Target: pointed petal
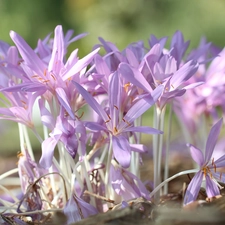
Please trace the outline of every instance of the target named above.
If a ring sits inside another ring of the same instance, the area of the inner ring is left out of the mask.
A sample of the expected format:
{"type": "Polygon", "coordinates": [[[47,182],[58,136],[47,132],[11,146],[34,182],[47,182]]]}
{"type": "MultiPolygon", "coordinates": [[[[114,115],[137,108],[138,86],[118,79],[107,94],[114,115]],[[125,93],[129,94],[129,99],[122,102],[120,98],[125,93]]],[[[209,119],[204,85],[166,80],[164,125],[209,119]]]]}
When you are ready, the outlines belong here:
{"type": "Polygon", "coordinates": [[[216,172],[216,173],[212,170],[211,169],[212,177],[215,178],[218,182],[225,183],[225,174],[221,172],[216,172]]]}
{"type": "Polygon", "coordinates": [[[124,118],[126,121],[127,122],[131,124],[131,123],[145,112],[153,105],[155,104],[155,103],[161,95],[164,89],[164,86],[162,85],[160,85],[149,95],[141,99],[130,108],[124,118]]]}
{"type": "Polygon", "coordinates": [[[52,56],[51,57],[48,68],[48,71],[53,71],[57,73],[59,73],[63,62],[64,52],[64,40],[62,26],[60,25],[58,25],[55,29],[54,39],[53,46],[52,56]]]}
{"type": "Polygon", "coordinates": [[[119,71],[122,76],[123,77],[129,82],[130,82],[136,86],[137,86],[142,89],[149,93],[150,91],[151,93],[152,89],[148,82],[147,82],[145,78],[142,74],[138,69],[131,68],[129,64],[125,63],[121,63],[119,66],[119,71]]]}
{"type": "Polygon", "coordinates": [[[96,113],[102,117],[104,121],[107,121],[109,119],[106,113],[102,108],[100,104],[92,97],[94,96],[92,96],[79,84],[75,82],[73,82],[76,87],[78,91],[86,101],[92,108],[96,113]]]}
{"type": "Polygon", "coordinates": [[[98,123],[94,122],[84,122],[84,126],[91,130],[92,131],[96,132],[99,131],[103,131],[108,132],[108,129],[107,128],[103,126],[98,123]]]}
{"type": "Polygon", "coordinates": [[[217,186],[216,182],[214,182],[208,175],[204,178],[206,178],[206,192],[208,197],[210,198],[215,196],[220,195],[219,187],[217,186]]]}
{"type": "Polygon", "coordinates": [[[206,145],[205,158],[205,162],[208,162],[210,160],[215,146],[219,135],[223,120],[222,117],[211,129],[208,137],[206,145]]]}
{"type": "Polygon", "coordinates": [[[223,167],[225,167],[225,155],[222,156],[215,161],[214,163],[216,166],[216,168],[223,167]]]}
{"type": "Polygon", "coordinates": [[[197,196],[198,196],[199,190],[200,190],[203,177],[203,175],[202,171],[199,171],[199,172],[195,174],[195,175],[192,179],[189,185],[188,186],[187,190],[184,197],[184,203],[182,204],[186,205],[196,200],[197,196]]]}
{"type": "Polygon", "coordinates": [[[184,82],[188,80],[197,70],[198,68],[198,64],[197,64],[192,61],[190,61],[185,64],[178,70],[175,72],[170,81],[172,86],[173,86],[175,90],[178,87],[184,82]]]}
{"type": "Polygon", "coordinates": [[[118,72],[114,72],[116,73],[112,74],[111,79],[109,85],[109,98],[110,114],[112,118],[112,124],[115,125],[118,123],[119,117],[119,111],[118,107],[120,106],[121,94],[121,85],[119,77],[118,72]]]}
{"type": "Polygon", "coordinates": [[[190,152],[193,159],[200,167],[204,165],[204,163],[205,163],[203,154],[201,150],[190,144],[186,145],[190,148],[190,152]]]}
{"type": "Polygon", "coordinates": [[[56,88],[55,90],[57,94],[57,97],[62,106],[63,106],[72,119],[76,119],[75,118],[74,114],[70,106],[67,96],[65,92],[62,88],[56,88]]]}
{"type": "Polygon", "coordinates": [[[139,132],[149,134],[163,134],[163,132],[157,129],[145,126],[138,126],[134,127],[129,127],[124,129],[124,132],[128,131],[135,132],[139,132]]]}
{"type": "Polygon", "coordinates": [[[11,31],[10,34],[10,36],[16,45],[23,59],[26,63],[26,65],[32,69],[40,76],[44,73],[45,67],[44,63],[41,60],[35,53],[33,49],[28,45],[22,37],[13,31],[11,31]]]}
{"type": "Polygon", "coordinates": [[[87,67],[89,63],[93,60],[94,56],[96,55],[99,50],[99,48],[95,50],[90,53],[86,56],[79,60],[77,62],[71,69],[64,74],[62,76],[63,81],[67,80],[68,79],[76,74],[86,67],[87,67]]]}
{"type": "Polygon", "coordinates": [[[114,156],[118,162],[119,162],[122,167],[127,168],[130,166],[131,157],[130,146],[128,141],[125,137],[121,136],[115,137],[117,136],[113,136],[112,138],[113,148],[113,152],[114,156]]]}

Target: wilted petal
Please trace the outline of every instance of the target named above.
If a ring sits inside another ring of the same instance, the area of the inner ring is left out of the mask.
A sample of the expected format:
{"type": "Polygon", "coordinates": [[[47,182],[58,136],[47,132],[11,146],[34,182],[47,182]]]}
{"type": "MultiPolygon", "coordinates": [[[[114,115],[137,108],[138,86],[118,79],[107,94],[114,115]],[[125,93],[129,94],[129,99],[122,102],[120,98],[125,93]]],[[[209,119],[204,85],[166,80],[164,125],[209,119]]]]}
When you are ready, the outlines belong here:
{"type": "Polygon", "coordinates": [[[186,205],[196,200],[197,196],[198,196],[199,190],[200,190],[203,177],[203,175],[202,171],[199,171],[199,172],[195,174],[195,175],[192,179],[186,191],[186,192],[184,199],[184,203],[182,204],[186,205]]]}
{"type": "Polygon", "coordinates": [[[211,129],[207,140],[206,147],[205,158],[205,162],[207,162],[211,159],[213,151],[217,141],[220,131],[222,125],[223,119],[221,118],[211,129]]]}

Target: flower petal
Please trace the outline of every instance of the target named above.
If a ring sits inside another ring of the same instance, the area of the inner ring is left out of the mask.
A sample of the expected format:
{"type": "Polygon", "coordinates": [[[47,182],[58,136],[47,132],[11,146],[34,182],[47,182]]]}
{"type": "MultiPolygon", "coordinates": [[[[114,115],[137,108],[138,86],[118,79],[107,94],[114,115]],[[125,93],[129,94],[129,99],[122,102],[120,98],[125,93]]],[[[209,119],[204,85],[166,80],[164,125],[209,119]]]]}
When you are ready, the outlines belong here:
{"type": "Polygon", "coordinates": [[[219,187],[218,186],[214,180],[213,182],[213,178],[212,180],[207,174],[206,179],[206,192],[208,197],[210,198],[215,196],[220,195],[219,187]]]}
{"type": "Polygon", "coordinates": [[[103,118],[104,121],[107,121],[109,119],[106,113],[102,108],[100,104],[94,99],[92,95],[87,92],[81,85],[75,82],[73,82],[79,92],[89,105],[90,106],[91,106],[94,111],[103,118]]]}
{"type": "Polygon", "coordinates": [[[186,205],[196,200],[197,196],[198,196],[199,190],[200,190],[203,177],[203,175],[202,171],[199,171],[199,172],[195,174],[195,175],[192,179],[189,185],[188,186],[186,193],[185,192],[184,203],[182,204],[186,205]]]}
{"type": "Polygon", "coordinates": [[[204,164],[205,163],[203,154],[201,150],[190,144],[186,145],[190,148],[190,152],[193,159],[199,166],[203,166],[204,164]]]}
{"type": "Polygon", "coordinates": [[[23,59],[26,63],[26,65],[32,69],[38,74],[41,76],[43,73],[44,75],[45,66],[43,62],[41,60],[35,53],[33,49],[28,45],[22,37],[15,32],[11,30],[10,35],[12,39],[16,45],[23,59]]]}
{"type": "Polygon", "coordinates": [[[208,162],[210,160],[215,146],[219,135],[223,120],[222,117],[211,129],[207,140],[206,147],[205,158],[205,162],[208,162]]]}
{"type": "Polygon", "coordinates": [[[125,119],[127,123],[132,123],[134,120],[140,116],[150,108],[151,106],[155,104],[155,103],[161,95],[164,89],[164,86],[162,85],[160,85],[149,95],[141,99],[132,106],[128,111],[124,118],[124,121],[125,119]]]}
{"type": "Polygon", "coordinates": [[[126,132],[124,131],[128,132],[127,131],[135,132],[139,132],[149,134],[163,134],[163,132],[157,129],[145,126],[137,126],[135,127],[130,127],[126,128],[122,131],[126,132]]]}
{"type": "Polygon", "coordinates": [[[152,89],[148,82],[147,82],[145,78],[142,74],[138,69],[131,68],[131,66],[129,64],[125,63],[121,63],[119,66],[119,71],[120,73],[125,79],[133,84],[138,87],[148,92],[148,93],[152,91],[152,89]]]}
{"type": "Polygon", "coordinates": [[[119,137],[113,136],[112,138],[113,148],[113,152],[114,156],[118,162],[119,162],[122,167],[127,168],[130,166],[131,156],[131,152],[129,143],[127,139],[123,136],[117,136],[119,137]]]}

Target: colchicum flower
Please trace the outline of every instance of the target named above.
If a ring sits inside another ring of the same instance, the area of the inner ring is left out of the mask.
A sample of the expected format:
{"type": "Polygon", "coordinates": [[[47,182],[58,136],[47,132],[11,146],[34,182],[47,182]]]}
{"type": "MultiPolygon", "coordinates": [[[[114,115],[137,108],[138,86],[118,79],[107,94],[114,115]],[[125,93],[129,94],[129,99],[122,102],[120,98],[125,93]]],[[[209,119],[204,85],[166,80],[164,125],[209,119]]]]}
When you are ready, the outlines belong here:
{"type": "Polygon", "coordinates": [[[113,152],[114,156],[121,166],[127,169],[130,165],[131,155],[131,147],[128,140],[127,134],[130,132],[140,132],[150,134],[161,134],[162,132],[153,128],[144,126],[134,126],[133,122],[153,105],[161,95],[163,88],[164,87],[160,86],[154,90],[151,94],[145,96],[135,103],[126,113],[120,111],[121,107],[120,99],[121,93],[121,89],[120,78],[118,73],[113,73],[109,85],[109,114],[107,114],[100,104],[94,99],[92,95],[87,92],[82,86],[74,82],[77,89],[86,101],[93,109],[97,114],[103,118],[105,125],[100,125],[93,122],[87,122],[85,126],[94,131],[103,131],[112,136],[112,140],[113,152]],[[119,118],[123,115],[122,119],[119,118]]]}
{"type": "Polygon", "coordinates": [[[206,184],[205,186],[207,195],[209,198],[215,196],[220,195],[220,190],[221,186],[219,185],[218,181],[224,183],[225,183],[225,175],[217,170],[218,168],[225,167],[225,155],[215,160],[212,157],[215,145],[219,135],[222,124],[223,119],[221,119],[212,127],[208,137],[205,150],[205,154],[199,149],[190,144],[189,144],[191,155],[193,159],[200,167],[199,171],[195,175],[188,186],[184,199],[184,206],[194,201],[197,197],[202,184],[202,181],[205,180],[206,184]]]}

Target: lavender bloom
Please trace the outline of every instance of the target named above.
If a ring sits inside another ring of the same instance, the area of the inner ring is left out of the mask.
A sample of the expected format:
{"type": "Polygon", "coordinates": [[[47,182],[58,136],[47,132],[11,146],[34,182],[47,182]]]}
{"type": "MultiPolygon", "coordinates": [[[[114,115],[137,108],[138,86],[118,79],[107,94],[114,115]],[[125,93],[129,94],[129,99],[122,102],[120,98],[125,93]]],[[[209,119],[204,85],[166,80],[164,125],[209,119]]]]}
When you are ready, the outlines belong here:
{"type": "Polygon", "coordinates": [[[190,203],[196,199],[198,195],[203,180],[207,181],[206,182],[206,192],[208,197],[211,197],[216,196],[220,194],[220,189],[219,191],[220,186],[218,182],[217,181],[225,183],[225,175],[220,172],[218,172],[216,168],[225,167],[225,155],[215,160],[211,159],[217,139],[218,139],[219,134],[222,124],[222,119],[221,119],[212,127],[208,137],[206,145],[205,154],[199,149],[193,146],[194,145],[189,145],[190,149],[191,155],[194,160],[200,167],[200,169],[195,175],[188,186],[184,199],[184,205],[186,205],[190,203]]]}
{"type": "Polygon", "coordinates": [[[67,91],[71,85],[69,85],[70,81],[74,78],[78,83],[82,80],[80,76],[84,74],[84,70],[92,60],[99,49],[95,50],[80,60],[77,56],[78,49],[73,51],[68,59],[65,64],[65,49],[70,41],[68,41],[69,36],[65,39],[63,35],[62,27],[58,25],[55,29],[55,36],[53,41],[53,45],[51,55],[47,61],[43,61],[30,46],[26,43],[24,39],[12,30],[10,34],[12,39],[15,43],[22,58],[21,67],[26,75],[21,77],[22,82],[18,84],[7,87],[0,89],[3,91],[14,92],[21,91],[32,92],[36,92],[45,97],[49,101],[51,101],[52,97],[56,96],[61,105],[63,106],[71,117],[71,118],[75,119],[73,111],[71,108],[70,103],[71,98],[68,97],[72,95],[73,90],[70,90],[70,93],[67,93],[67,91]]]}
{"type": "Polygon", "coordinates": [[[149,93],[158,86],[163,84],[164,88],[164,92],[157,102],[158,107],[162,109],[169,100],[175,97],[183,95],[186,91],[187,88],[192,88],[200,84],[198,83],[194,84],[193,83],[191,87],[186,85],[185,82],[197,71],[198,65],[195,61],[190,61],[178,67],[176,59],[168,53],[164,53],[160,44],[155,44],[151,50],[147,53],[140,64],[138,68],[136,68],[127,63],[121,63],[119,66],[119,71],[124,78],[128,81],[134,84],[145,92],[149,93]]]}
{"type": "Polygon", "coordinates": [[[119,76],[117,72],[112,75],[109,87],[109,115],[105,112],[101,106],[82,86],[77,83],[74,83],[77,89],[81,94],[86,101],[95,111],[98,114],[104,119],[105,126],[103,126],[93,122],[86,123],[86,126],[92,130],[97,131],[103,131],[111,135],[112,137],[113,150],[114,156],[120,164],[124,167],[129,167],[130,163],[131,155],[131,147],[130,147],[127,135],[130,132],[141,132],[151,134],[158,134],[162,133],[162,132],[153,128],[140,126],[141,127],[134,127],[133,124],[134,120],[140,116],[151,107],[160,96],[162,92],[162,85],[157,88],[150,94],[142,98],[138,101],[129,109],[125,115],[121,110],[122,107],[120,102],[121,100],[121,86],[119,76]],[[121,115],[124,115],[121,120],[121,115]]]}

